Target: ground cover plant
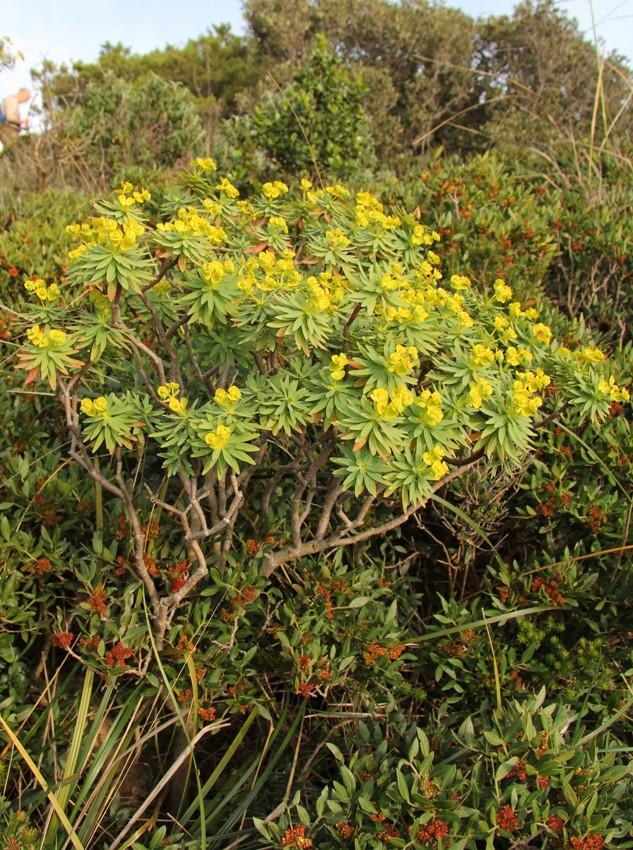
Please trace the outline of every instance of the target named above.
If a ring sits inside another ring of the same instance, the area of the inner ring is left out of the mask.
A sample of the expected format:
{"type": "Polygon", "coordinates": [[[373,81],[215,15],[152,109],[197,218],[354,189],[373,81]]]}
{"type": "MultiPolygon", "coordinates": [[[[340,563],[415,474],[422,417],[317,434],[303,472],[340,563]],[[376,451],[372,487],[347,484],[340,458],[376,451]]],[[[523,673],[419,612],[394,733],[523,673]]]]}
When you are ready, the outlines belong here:
{"type": "MultiPolygon", "coordinates": [[[[471,69],[437,69],[420,84],[406,84],[424,21],[418,8],[374,3],[371,26],[347,56],[359,8],[314,6],[297,31],[297,8],[248,3],[257,59],[226,33],[188,46],[191,69],[216,49],[242,69],[248,87],[267,65],[278,77],[268,95],[254,87],[222,134],[234,142],[219,170],[205,154],[188,135],[172,153],[160,144],[161,171],[131,147],[118,162],[106,144],[107,120],[88,121],[84,104],[108,105],[101,71],[122,76],[116,90],[146,94],[185,71],[176,48],[141,59],[109,47],[99,62],[57,79],[62,118],[50,136],[24,141],[0,160],[3,175],[25,174],[24,190],[0,193],[0,511],[0,847],[151,848],[559,848],[581,850],[631,846],[632,514],[628,233],[622,222],[632,184],[625,123],[601,129],[581,106],[575,135],[552,123],[536,140],[534,117],[556,116],[556,63],[542,41],[543,103],[513,97],[466,113],[418,143],[426,155],[410,157],[415,125],[404,107],[426,98],[440,110],[470,103],[471,69]],[[528,131],[536,149],[517,159],[514,143],[528,131]],[[381,38],[403,47],[381,66],[381,38]],[[316,38],[315,9],[337,58],[316,38]],[[342,91],[356,106],[337,123],[342,91]],[[288,132],[285,147],[274,130],[276,109],[288,132]],[[496,150],[480,152],[493,123],[496,150]],[[74,122],[78,132],[66,142],[60,126],[74,122]],[[389,77],[398,97],[381,101],[389,77]],[[461,156],[430,147],[433,137],[461,156]],[[433,100],[443,79],[447,101],[433,100]]],[[[520,65],[519,35],[534,52],[549,24],[571,52],[585,48],[545,2],[491,22],[488,37],[512,46],[504,73],[520,65]]],[[[166,83],[178,115],[236,103],[235,90],[202,75],[206,105],[166,83]]],[[[437,7],[426,21],[436,35],[465,18],[437,7]]],[[[145,129],[152,151],[161,140],[151,119],[145,129]]],[[[465,26],[453,48],[465,51],[473,32],[465,26]]]]}

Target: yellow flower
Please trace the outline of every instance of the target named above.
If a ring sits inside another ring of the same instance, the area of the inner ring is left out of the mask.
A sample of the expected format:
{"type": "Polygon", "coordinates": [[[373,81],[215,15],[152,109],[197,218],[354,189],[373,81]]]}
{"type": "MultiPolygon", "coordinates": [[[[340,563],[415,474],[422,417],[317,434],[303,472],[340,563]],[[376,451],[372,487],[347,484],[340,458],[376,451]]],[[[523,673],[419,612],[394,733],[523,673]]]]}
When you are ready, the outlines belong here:
{"type": "Polygon", "coordinates": [[[341,354],[331,356],[331,361],[328,367],[334,381],[342,381],[345,376],[345,366],[348,365],[349,361],[345,354],[341,352],[341,354]]]}
{"type": "Polygon", "coordinates": [[[39,325],[35,325],[27,330],[26,335],[30,342],[39,347],[46,347],[48,340],[44,332],[40,329],[39,325]]]}
{"type": "Polygon", "coordinates": [[[82,399],[80,408],[82,413],[88,416],[94,416],[96,413],[96,409],[95,405],[92,400],[88,398],[82,399]]]}
{"type": "Polygon", "coordinates": [[[494,281],[494,299],[500,303],[506,303],[512,296],[512,290],[501,278],[494,281]]]}
{"type": "Polygon", "coordinates": [[[215,162],[212,158],[208,157],[206,158],[198,157],[190,164],[197,166],[205,173],[213,173],[217,167],[215,162]]]}
{"type": "Polygon", "coordinates": [[[121,194],[118,197],[118,199],[120,204],[123,209],[128,209],[136,203],[133,197],[129,197],[125,195],[121,194]]]}
{"type": "Polygon", "coordinates": [[[425,411],[423,419],[430,426],[434,426],[440,423],[444,417],[443,411],[441,409],[441,396],[439,392],[426,389],[417,397],[417,404],[425,411]]]}
{"type": "Polygon", "coordinates": [[[583,359],[588,363],[592,364],[597,363],[606,359],[604,353],[598,348],[585,347],[582,352],[583,359]]]}
{"type": "Polygon", "coordinates": [[[378,415],[387,419],[393,419],[402,413],[404,409],[413,403],[414,399],[413,393],[404,387],[397,387],[390,400],[387,390],[383,388],[378,388],[370,394],[370,398],[375,404],[378,415]]]}
{"type": "Polygon", "coordinates": [[[489,365],[495,362],[495,352],[490,348],[480,343],[478,343],[472,346],[472,362],[474,366],[484,366],[489,365]]]}
{"type": "Polygon", "coordinates": [[[288,234],[288,229],[287,224],[284,218],[279,216],[272,216],[269,220],[269,226],[271,229],[279,231],[285,234],[288,234]]]}
{"type": "Polygon", "coordinates": [[[288,189],[287,185],[280,181],[275,181],[273,182],[268,182],[263,185],[262,190],[263,195],[269,200],[273,200],[278,198],[282,195],[287,193],[288,189]]]}
{"type": "Polygon", "coordinates": [[[482,405],[484,400],[492,395],[493,389],[489,382],[482,378],[477,378],[475,382],[471,383],[468,396],[468,404],[478,410],[482,405]]]}
{"type": "Polygon", "coordinates": [[[300,182],[301,188],[304,192],[308,192],[312,187],[312,182],[306,178],[301,178],[301,184],[300,182]]]}
{"type": "Polygon", "coordinates": [[[423,454],[423,462],[431,469],[430,480],[439,480],[449,472],[448,465],[442,459],[444,455],[444,451],[442,447],[437,445],[430,451],[428,451],[423,454]]]}
{"type": "Polygon", "coordinates": [[[617,402],[628,402],[630,399],[630,393],[626,388],[617,386],[614,376],[610,376],[609,381],[602,379],[599,382],[598,387],[598,391],[600,394],[609,396],[612,401],[617,402]]]}
{"type": "Polygon", "coordinates": [[[184,416],[188,402],[186,398],[179,399],[173,396],[168,399],[168,406],[171,411],[180,415],[184,416]]]}
{"type": "Polygon", "coordinates": [[[241,392],[237,386],[233,385],[227,390],[220,388],[215,391],[214,400],[219,406],[228,408],[233,406],[241,400],[242,396],[241,392]]]}
{"type": "Polygon", "coordinates": [[[165,385],[159,386],[157,392],[160,399],[165,401],[170,398],[176,398],[180,390],[180,385],[176,382],[169,382],[165,385]]]}
{"type": "Polygon", "coordinates": [[[239,192],[237,188],[226,178],[222,178],[219,184],[216,185],[215,189],[219,192],[225,194],[229,198],[234,199],[239,197],[239,192]]]}
{"type": "Polygon", "coordinates": [[[552,336],[552,332],[550,328],[546,325],[542,323],[539,323],[532,326],[532,332],[534,336],[546,345],[550,343],[552,336]]]}
{"type": "Polygon", "coordinates": [[[410,372],[418,356],[418,352],[416,346],[411,346],[407,348],[401,345],[397,345],[395,352],[391,354],[387,362],[387,370],[400,376],[404,376],[410,372]]]}
{"type": "Polygon", "coordinates": [[[55,345],[62,345],[65,341],[68,335],[63,331],[55,329],[50,331],[49,337],[50,341],[55,345]]]}
{"type": "Polygon", "coordinates": [[[216,451],[223,449],[228,444],[231,434],[231,429],[223,425],[219,425],[215,431],[208,433],[205,437],[206,444],[212,449],[216,451]]]}
{"type": "Polygon", "coordinates": [[[328,230],[325,235],[329,246],[332,251],[348,246],[351,240],[346,236],[340,228],[333,230],[328,230]]]}
{"type": "Polygon", "coordinates": [[[471,285],[469,278],[465,276],[461,275],[454,274],[451,278],[451,286],[457,291],[461,291],[469,289],[471,285]]]}

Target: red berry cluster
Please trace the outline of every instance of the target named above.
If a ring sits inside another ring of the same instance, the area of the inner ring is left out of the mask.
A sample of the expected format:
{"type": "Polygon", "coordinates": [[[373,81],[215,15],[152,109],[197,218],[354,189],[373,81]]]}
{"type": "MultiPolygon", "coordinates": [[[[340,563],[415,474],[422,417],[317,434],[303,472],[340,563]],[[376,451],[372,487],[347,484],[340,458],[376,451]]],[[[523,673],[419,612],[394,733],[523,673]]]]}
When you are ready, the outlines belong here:
{"type": "Polygon", "coordinates": [[[506,804],[496,813],[496,822],[499,827],[508,831],[511,832],[518,827],[519,823],[518,818],[516,814],[510,805],[506,804]]]}
{"type": "Polygon", "coordinates": [[[579,837],[574,837],[570,839],[569,844],[571,850],[602,850],[605,841],[604,837],[593,834],[587,834],[584,839],[579,837]]]}
{"type": "Polygon", "coordinates": [[[370,666],[379,658],[386,656],[390,662],[395,661],[406,649],[405,645],[399,644],[391,648],[383,647],[375,643],[369,643],[363,655],[366,666],[370,666]]]}
{"type": "Polygon", "coordinates": [[[447,825],[442,819],[435,819],[420,827],[416,834],[416,839],[424,843],[435,843],[446,836],[449,830],[447,825]]]}
{"type": "Polygon", "coordinates": [[[284,832],[281,843],[283,847],[293,847],[298,849],[296,850],[309,850],[313,845],[313,840],[305,836],[306,830],[305,825],[301,824],[296,827],[286,829],[284,832]]]}
{"type": "Polygon", "coordinates": [[[132,650],[124,646],[120,640],[113,648],[105,653],[105,660],[107,665],[111,667],[117,666],[124,667],[127,661],[133,654],[132,650]]]}
{"type": "Polygon", "coordinates": [[[68,649],[72,643],[74,636],[71,632],[60,632],[53,635],[52,642],[53,646],[60,647],[58,648],[68,649]]]}
{"type": "Polygon", "coordinates": [[[558,589],[563,580],[561,573],[556,571],[552,579],[548,580],[541,577],[534,579],[531,586],[531,590],[535,593],[542,589],[544,589],[550,601],[553,606],[562,606],[566,601],[558,589]]]}
{"type": "Polygon", "coordinates": [[[597,505],[593,505],[588,508],[586,522],[594,533],[598,533],[608,518],[607,514],[597,505]]]}
{"type": "Polygon", "coordinates": [[[338,833],[342,838],[346,839],[350,838],[353,834],[353,828],[349,823],[345,822],[338,822],[335,827],[338,833]]]}

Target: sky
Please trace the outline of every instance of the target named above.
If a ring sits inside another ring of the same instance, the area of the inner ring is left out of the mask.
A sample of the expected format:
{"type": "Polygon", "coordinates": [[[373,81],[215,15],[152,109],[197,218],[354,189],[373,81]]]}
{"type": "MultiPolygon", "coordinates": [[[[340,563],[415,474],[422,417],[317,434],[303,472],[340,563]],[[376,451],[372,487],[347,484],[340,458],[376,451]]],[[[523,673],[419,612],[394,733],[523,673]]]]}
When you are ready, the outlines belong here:
{"type": "MultiPolygon", "coordinates": [[[[98,57],[100,46],[108,41],[114,44],[121,42],[135,53],[144,53],[156,48],[163,48],[167,43],[177,46],[184,45],[187,40],[203,34],[215,24],[230,23],[233,31],[239,33],[244,31],[240,0],[176,0],[103,0],[91,7],[81,0],[0,0],[0,36],[10,36],[15,50],[20,50],[24,57],[13,70],[0,72],[0,98],[30,85],[29,69],[48,59],[58,64],[71,64],[73,60],[92,61],[98,57]]],[[[593,41],[592,9],[598,35],[604,40],[607,51],[614,49],[633,60],[633,0],[558,0],[559,7],[577,19],[583,32],[593,41]]],[[[458,7],[472,16],[512,13],[517,0],[446,0],[445,5],[458,7]]]]}

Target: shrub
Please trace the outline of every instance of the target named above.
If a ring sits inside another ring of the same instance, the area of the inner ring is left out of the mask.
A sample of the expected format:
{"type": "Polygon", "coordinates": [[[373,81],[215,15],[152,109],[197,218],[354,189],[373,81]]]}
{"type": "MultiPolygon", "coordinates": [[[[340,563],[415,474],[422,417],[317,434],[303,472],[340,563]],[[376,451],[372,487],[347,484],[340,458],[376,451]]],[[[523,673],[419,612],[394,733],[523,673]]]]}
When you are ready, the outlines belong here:
{"type": "Polygon", "coordinates": [[[295,198],[281,182],[268,183],[252,203],[239,201],[236,189],[226,180],[212,177],[213,163],[201,159],[184,179],[183,205],[152,228],[139,212],[148,194],[124,183],[114,198],[97,206],[98,217],[73,229],[81,243],[71,254],[69,294],[43,281],[26,282],[35,302],[21,360],[30,381],[45,378],[61,400],[71,438],[71,455],[104,490],[118,499],[130,529],[131,565],[145,587],[160,643],[172,612],[212,570],[218,581],[236,539],[275,537],[273,551],[259,548],[252,558],[265,577],[295,560],[362,541],[400,526],[439,489],[487,455],[511,464],[525,457],[541,421],[548,424],[562,405],[594,423],[605,419],[612,404],[630,396],[603,367],[604,354],[591,347],[574,352],[556,342],[533,308],[525,311],[501,278],[475,289],[467,278],[455,274],[444,289],[433,247],[439,237],[409,214],[388,215],[369,193],[351,194],[339,184],[315,191],[306,180],[295,198]],[[171,558],[183,565],[178,577],[148,570],[145,523],[154,505],[177,522],[185,539],[180,547],[171,531],[171,558]],[[101,449],[113,460],[100,472],[91,456],[101,449]],[[135,486],[141,466],[145,469],[143,490],[135,486]]]}

